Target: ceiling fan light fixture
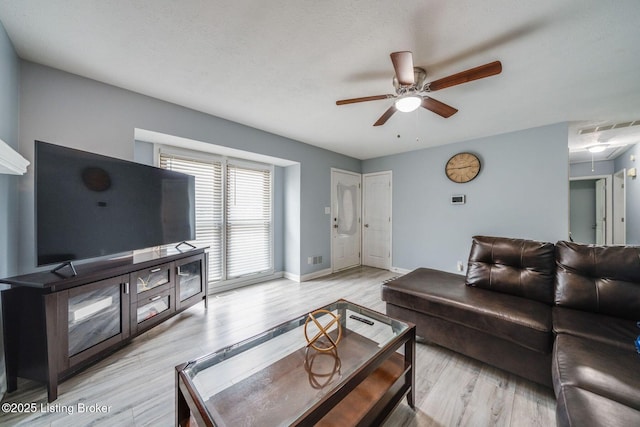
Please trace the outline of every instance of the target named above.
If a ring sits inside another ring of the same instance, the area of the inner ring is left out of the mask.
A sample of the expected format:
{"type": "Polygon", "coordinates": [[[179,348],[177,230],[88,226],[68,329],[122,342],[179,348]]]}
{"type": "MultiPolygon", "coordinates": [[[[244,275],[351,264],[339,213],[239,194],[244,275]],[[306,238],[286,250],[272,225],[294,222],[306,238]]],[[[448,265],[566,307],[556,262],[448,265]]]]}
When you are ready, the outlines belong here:
{"type": "Polygon", "coordinates": [[[398,99],[395,103],[396,109],[402,112],[411,112],[417,109],[421,105],[422,101],[422,97],[415,95],[408,95],[398,99]]]}
{"type": "Polygon", "coordinates": [[[587,148],[590,153],[599,153],[604,151],[608,148],[608,144],[597,144],[599,145],[594,145],[587,148]]]}
{"type": "Polygon", "coordinates": [[[393,80],[393,85],[395,89],[395,94],[388,94],[346,99],[336,101],[336,105],[343,105],[385,99],[394,99],[393,103],[378,119],[372,126],[382,126],[398,111],[403,112],[411,112],[421,107],[434,113],[444,118],[449,118],[459,110],[422,93],[427,93],[496,75],[502,73],[502,65],[500,61],[495,61],[429,82],[425,82],[426,72],[423,68],[414,66],[412,54],[410,51],[391,52],[391,59],[395,73],[393,80]]]}

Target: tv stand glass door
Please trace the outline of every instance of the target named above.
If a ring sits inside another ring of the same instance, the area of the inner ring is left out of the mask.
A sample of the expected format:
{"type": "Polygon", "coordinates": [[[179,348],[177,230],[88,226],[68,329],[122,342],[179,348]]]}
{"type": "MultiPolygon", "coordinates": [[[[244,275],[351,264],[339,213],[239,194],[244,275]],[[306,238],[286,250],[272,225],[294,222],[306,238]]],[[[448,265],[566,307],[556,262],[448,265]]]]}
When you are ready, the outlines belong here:
{"type": "Polygon", "coordinates": [[[67,325],[67,334],[61,334],[60,352],[67,357],[62,357],[66,369],[92,357],[98,352],[128,338],[130,333],[129,310],[129,288],[127,276],[119,276],[62,292],[59,297],[62,301],[61,307],[68,307],[64,313],[67,317],[60,320],[67,325]]]}
{"type": "Polygon", "coordinates": [[[68,356],[73,356],[107,339],[114,337],[122,332],[121,305],[121,292],[119,284],[114,284],[113,286],[101,287],[89,291],[75,292],[73,296],[69,295],[68,306],[68,356]]]}

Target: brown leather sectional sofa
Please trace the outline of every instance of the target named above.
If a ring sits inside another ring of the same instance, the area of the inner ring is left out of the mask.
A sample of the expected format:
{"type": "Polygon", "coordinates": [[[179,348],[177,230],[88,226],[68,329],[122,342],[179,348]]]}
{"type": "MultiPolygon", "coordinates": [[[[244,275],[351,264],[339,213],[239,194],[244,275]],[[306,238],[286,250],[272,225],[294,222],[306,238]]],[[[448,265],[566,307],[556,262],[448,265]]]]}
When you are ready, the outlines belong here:
{"type": "Polygon", "coordinates": [[[554,389],[557,400],[557,421],[560,426],[618,425],[623,426],[640,425],[640,355],[634,349],[634,339],[640,332],[635,323],[640,319],[640,247],[597,247],[561,241],[556,244],[518,239],[476,236],[472,243],[466,276],[421,267],[382,286],[382,298],[386,303],[387,314],[416,324],[417,334],[427,340],[554,389]]]}

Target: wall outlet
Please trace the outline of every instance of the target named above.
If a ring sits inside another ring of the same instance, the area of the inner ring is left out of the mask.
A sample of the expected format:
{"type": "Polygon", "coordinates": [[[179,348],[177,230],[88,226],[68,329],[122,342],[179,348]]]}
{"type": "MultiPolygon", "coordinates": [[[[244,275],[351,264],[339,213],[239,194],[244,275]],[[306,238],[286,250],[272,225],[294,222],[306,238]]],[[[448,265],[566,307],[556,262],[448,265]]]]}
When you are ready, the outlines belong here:
{"type": "Polygon", "coordinates": [[[463,272],[464,270],[464,265],[462,261],[457,261],[457,271],[459,272],[463,272]]]}
{"type": "Polygon", "coordinates": [[[314,262],[314,257],[308,257],[307,262],[310,265],[314,263],[313,260],[314,262]]]}

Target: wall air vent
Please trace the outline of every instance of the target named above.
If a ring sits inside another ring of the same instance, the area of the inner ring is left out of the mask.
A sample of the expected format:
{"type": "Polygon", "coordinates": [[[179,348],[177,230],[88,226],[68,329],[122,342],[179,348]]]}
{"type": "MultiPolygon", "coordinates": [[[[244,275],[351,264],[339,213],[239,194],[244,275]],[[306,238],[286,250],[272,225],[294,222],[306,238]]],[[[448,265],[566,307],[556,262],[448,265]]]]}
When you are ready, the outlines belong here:
{"type": "Polygon", "coordinates": [[[615,129],[620,129],[640,125],[640,120],[634,120],[636,121],[621,122],[621,123],[606,125],[598,126],[589,128],[585,128],[578,131],[578,134],[581,135],[589,134],[615,129]]]}

